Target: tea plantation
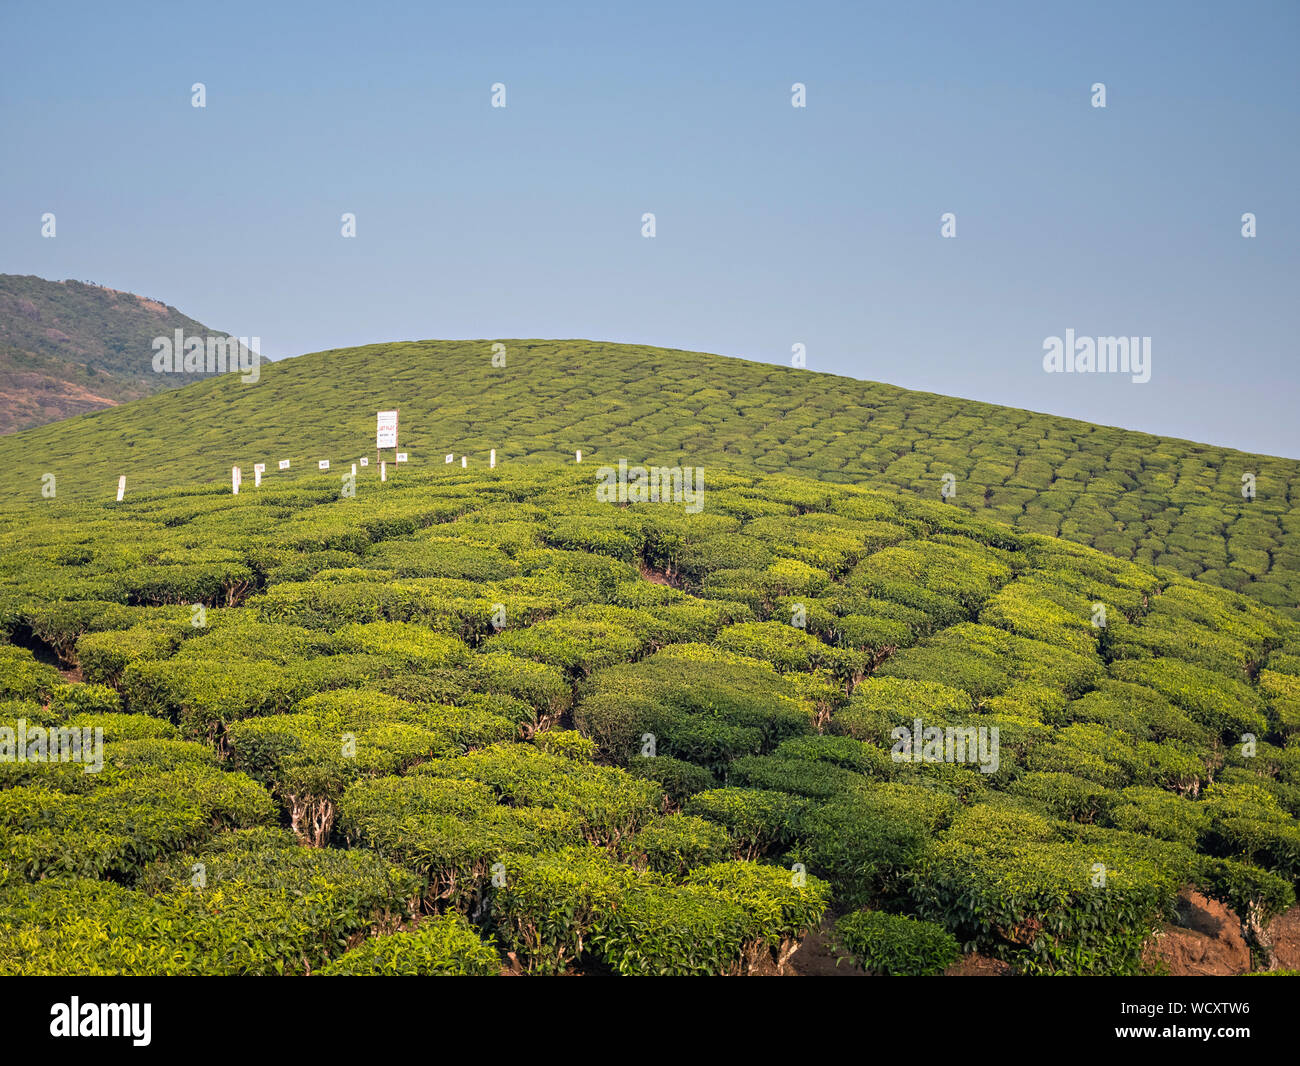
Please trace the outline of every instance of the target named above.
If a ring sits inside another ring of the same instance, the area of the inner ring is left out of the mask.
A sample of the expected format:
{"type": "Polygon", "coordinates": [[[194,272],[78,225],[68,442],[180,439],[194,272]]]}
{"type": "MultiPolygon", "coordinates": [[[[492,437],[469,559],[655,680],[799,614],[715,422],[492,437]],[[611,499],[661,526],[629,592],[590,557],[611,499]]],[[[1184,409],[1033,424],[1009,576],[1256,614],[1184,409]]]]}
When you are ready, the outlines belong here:
{"type": "Polygon", "coordinates": [[[852,379],[704,354],[585,341],[503,341],[495,364],[492,340],[384,344],[308,355],[265,366],[256,384],[228,376],[0,440],[0,465],[9,472],[0,499],[40,501],[43,474],[55,474],[60,496],[111,499],[121,474],[137,489],[229,480],[231,465],[286,458],[315,467],[317,459],[355,460],[358,441],[374,440],[374,411],[400,407],[402,447],[428,462],[450,451],[484,461],[492,447],[502,460],[560,460],[580,449],[591,458],[788,474],[899,491],[905,498],[939,500],[945,474],[953,475],[951,505],[1032,532],[1062,537],[1137,563],[1161,566],[1236,591],[1300,618],[1300,558],[1294,502],[1300,495],[1300,463],[852,379]],[[1253,475],[1255,498],[1243,497],[1243,475],[1253,475]]]}
{"type": "Polygon", "coordinates": [[[835,954],[880,975],[937,973],[966,951],[1003,959],[1022,973],[1142,973],[1145,945],[1189,885],[1236,911],[1259,968],[1270,966],[1269,919],[1294,904],[1300,854],[1300,623],[1268,607],[1295,581],[1281,545],[1295,464],[1259,460],[1260,498],[1248,506],[1234,490],[1241,456],[1022,413],[926,397],[904,416],[898,389],[804,376],[802,397],[775,400],[794,372],[700,358],[611,405],[600,399],[620,374],[658,375],[664,352],[515,345],[498,387],[480,344],[357,350],[337,356],[353,385],[313,395],[320,419],[297,421],[311,445],[366,437],[365,414],[397,394],[425,396],[406,445],[416,454],[500,448],[499,468],[413,461],[384,483],[362,467],[353,497],[341,494],[338,472],[270,472],[261,487],[198,484],[264,448],[312,357],[267,370],[262,385],[207,384],[22,435],[20,466],[61,471],[59,495],[0,507],[0,725],[17,731],[103,729],[103,764],[0,760],[0,974],[736,974],[780,972],[804,932],[825,923],[835,954]],[[543,461],[556,448],[603,454],[641,433],[637,459],[682,454],[708,466],[704,506],[598,503],[592,465],[543,461]],[[1188,579],[1195,558],[1258,598],[1188,579]],[[901,749],[897,737],[919,723],[949,738],[901,749]],[[955,502],[937,499],[938,469],[960,473],[955,502]],[[130,452],[132,484],[121,504],[110,491],[130,452]],[[746,474],[709,467],[716,454],[759,469],[746,474]],[[888,493],[833,483],[852,479],[896,485],[888,493]],[[1117,557],[1043,534],[1095,541],[1117,557]]]}

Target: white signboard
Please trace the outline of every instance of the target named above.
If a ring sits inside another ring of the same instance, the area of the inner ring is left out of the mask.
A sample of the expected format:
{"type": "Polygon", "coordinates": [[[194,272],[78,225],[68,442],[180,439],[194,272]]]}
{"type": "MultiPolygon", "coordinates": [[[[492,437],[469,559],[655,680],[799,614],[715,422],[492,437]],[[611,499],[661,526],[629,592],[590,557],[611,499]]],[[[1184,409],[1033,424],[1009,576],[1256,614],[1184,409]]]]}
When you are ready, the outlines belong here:
{"type": "Polygon", "coordinates": [[[361,466],[368,466],[368,457],[361,457],[359,461],[361,466]]]}
{"type": "Polygon", "coordinates": [[[280,460],[278,464],[278,469],[285,470],[290,469],[290,460],[286,459],[287,460],[280,460]]]}
{"type": "Polygon", "coordinates": [[[266,463],[256,463],[253,468],[255,474],[260,474],[265,472],[266,467],[266,463]]]}
{"type": "Polygon", "coordinates": [[[404,452],[397,452],[396,455],[396,462],[403,463],[408,461],[408,453],[404,452]]]}
{"type": "Polygon", "coordinates": [[[390,448],[396,448],[398,439],[398,411],[379,411],[377,415],[377,426],[376,445],[377,449],[390,448]]]}
{"type": "Polygon", "coordinates": [[[454,453],[448,453],[445,457],[445,464],[451,464],[454,460],[454,453]]]}
{"type": "Polygon", "coordinates": [[[329,460],[320,460],[318,463],[318,468],[323,471],[329,469],[330,464],[329,460]]]}

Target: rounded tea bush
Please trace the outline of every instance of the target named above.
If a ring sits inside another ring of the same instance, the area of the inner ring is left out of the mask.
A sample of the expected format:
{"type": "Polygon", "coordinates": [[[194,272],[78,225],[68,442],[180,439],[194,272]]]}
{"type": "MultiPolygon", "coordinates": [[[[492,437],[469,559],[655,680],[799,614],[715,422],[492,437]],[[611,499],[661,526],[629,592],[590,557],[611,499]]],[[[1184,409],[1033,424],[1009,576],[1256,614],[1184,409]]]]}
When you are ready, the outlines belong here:
{"type": "Polygon", "coordinates": [[[961,951],[957,940],[938,924],[878,911],[862,910],[843,917],[835,924],[834,949],[838,958],[848,958],[867,971],[881,975],[922,976],[939,974],[960,957],[961,951]]]}
{"type": "Polygon", "coordinates": [[[372,937],[325,966],[318,973],[323,976],[494,976],[500,974],[501,962],[494,947],[479,936],[464,918],[456,914],[445,914],[424,921],[416,929],[372,937]]]}

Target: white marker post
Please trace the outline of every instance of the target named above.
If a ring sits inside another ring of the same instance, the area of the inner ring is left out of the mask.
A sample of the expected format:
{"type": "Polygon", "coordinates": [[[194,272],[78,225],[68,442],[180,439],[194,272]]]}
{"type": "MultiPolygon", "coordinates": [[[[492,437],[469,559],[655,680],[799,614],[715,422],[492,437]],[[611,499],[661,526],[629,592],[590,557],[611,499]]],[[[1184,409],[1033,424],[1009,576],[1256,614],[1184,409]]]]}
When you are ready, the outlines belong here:
{"type": "Polygon", "coordinates": [[[386,482],[386,461],[381,460],[380,465],[381,482],[386,482]]]}
{"type": "Polygon", "coordinates": [[[255,487],[260,487],[263,474],[265,470],[265,463],[259,463],[254,465],[255,487]]]}
{"type": "Polygon", "coordinates": [[[353,463],[351,466],[351,476],[355,477],[357,473],[357,464],[353,463]]]}
{"type": "Polygon", "coordinates": [[[241,469],[237,466],[232,466],[232,494],[238,495],[242,478],[241,469]]]}
{"type": "Polygon", "coordinates": [[[398,410],[377,411],[376,436],[376,459],[380,462],[382,450],[390,448],[395,451],[398,446],[398,410]]]}
{"type": "Polygon", "coordinates": [[[495,468],[496,464],[496,450],[491,448],[490,455],[490,468],[495,468]]]}
{"type": "Polygon", "coordinates": [[[116,499],[118,503],[123,501],[126,487],[126,479],[125,475],[119,476],[116,499]]]}
{"type": "Polygon", "coordinates": [[[467,468],[467,456],[462,456],[461,460],[461,464],[462,468],[467,468]]]}
{"type": "Polygon", "coordinates": [[[575,461],[580,464],[582,460],[582,454],[581,450],[577,450],[575,454],[575,461]]]}

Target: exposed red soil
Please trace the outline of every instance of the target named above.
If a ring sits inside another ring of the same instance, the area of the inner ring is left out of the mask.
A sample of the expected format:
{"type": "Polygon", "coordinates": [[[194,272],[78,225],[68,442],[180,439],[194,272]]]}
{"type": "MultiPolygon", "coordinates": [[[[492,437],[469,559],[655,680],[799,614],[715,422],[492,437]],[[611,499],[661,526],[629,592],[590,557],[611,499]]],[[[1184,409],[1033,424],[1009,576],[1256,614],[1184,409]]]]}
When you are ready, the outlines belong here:
{"type": "Polygon", "coordinates": [[[1269,928],[1274,940],[1275,961],[1280,969],[1300,970],[1300,906],[1292,908],[1273,922],[1269,928]]]}
{"type": "Polygon", "coordinates": [[[1178,909],[1178,925],[1164,926],[1147,952],[1148,963],[1160,963],[1173,976],[1223,975],[1242,974],[1250,969],[1250,951],[1242,936],[1238,919],[1227,907],[1194,891],[1185,891],[1180,897],[1178,909]]]}
{"type": "MultiPolygon", "coordinates": [[[[1241,932],[1240,922],[1234,911],[1194,891],[1186,890],[1180,894],[1177,924],[1163,927],[1154,944],[1148,948],[1147,960],[1160,963],[1172,976],[1223,976],[1244,974],[1252,968],[1250,952],[1241,932]]],[[[1300,968],[1300,907],[1294,907],[1271,923],[1269,930],[1274,946],[1275,961],[1278,968],[1291,969],[1300,968]]]]}

